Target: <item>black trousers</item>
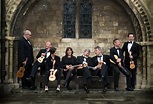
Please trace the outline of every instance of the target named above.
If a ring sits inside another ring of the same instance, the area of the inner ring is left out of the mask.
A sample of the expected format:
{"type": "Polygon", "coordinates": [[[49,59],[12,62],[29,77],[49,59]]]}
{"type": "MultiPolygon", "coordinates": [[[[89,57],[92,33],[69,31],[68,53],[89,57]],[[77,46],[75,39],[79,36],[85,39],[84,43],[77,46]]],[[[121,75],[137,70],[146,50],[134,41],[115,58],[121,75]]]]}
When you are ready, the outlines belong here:
{"type": "Polygon", "coordinates": [[[130,64],[129,63],[124,65],[127,67],[131,74],[131,79],[130,77],[131,81],[131,87],[135,88],[136,82],[136,76],[137,68],[136,70],[137,66],[138,65],[134,64],[136,65],[134,69],[130,69],[130,64]]]}
{"type": "MultiPolygon", "coordinates": [[[[111,66],[114,71],[114,88],[119,87],[119,76],[121,71],[126,77],[126,82],[127,88],[130,88],[131,86],[131,75],[126,73],[124,70],[117,65],[113,64],[111,64],[111,66]]],[[[126,70],[128,72],[129,72],[127,68],[126,70]]]]}
{"type": "MultiPolygon", "coordinates": [[[[61,70],[57,70],[56,74],[55,74],[57,82],[57,85],[60,85],[61,77],[61,70]]],[[[45,73],[45,85],[48,86],[49,79],[50,73],[50,71],[48,69],[45,73]]]]}
{"type": "Polygon", "coordinates": [[[32,70],[30,75],[31,77],[35,77],[37,73],[39,67],[41,67],[41,69],[45,70],[45,62],[40,63],[36,61],[32,67],[32,70]]]}
{"type": "Polygon", "coordinates": [[[103,64],[101,69],[96,69],[94,73],[95,73],[96,76],[98,76],[102,77],[103,75],[103,85],[106,86],[104,85],[108,84],[108,66],[104,64],[103,64]]]}
{"type": "Polygon", "coordinates": [[[76,74],[76,70],[74,69],[75,70],[71,70],[63,71],[63,73],[65,80],[64,84],[67,86],[69,86],[70,82],[74,77],[76,74]]]}
{"type": "Polygon", "coordinates": [[[32,78],[31,83],[32,86],[35,86],[35,77],[37,73],[39,67],[41,67],[41,72],[43,68],[44,71],[45,69],[45,62],[40,63],[36,61],[32,67],[32,70],[30,76],[32,78]]]}
{"type": "Polygon", "coordinates": [[[91,78],[91,73],[88,67],[83,67],[82,69],[78,69],[77,71],[77,75],[82,76],[83,76],[84,84],[85,86],[87,83],[87,79],[91,78]]]}
{"type": "Polygon", "coordinates": [[[30,75],[32,67],[32,64],[28,64],[25,66],[25,70],[24,75],[21,79],[22,81],[22,88],[25,87],[30,87],[31,85],[32,84],[28,81],[27,81],[26,77],[27,79],[30,75]]]}

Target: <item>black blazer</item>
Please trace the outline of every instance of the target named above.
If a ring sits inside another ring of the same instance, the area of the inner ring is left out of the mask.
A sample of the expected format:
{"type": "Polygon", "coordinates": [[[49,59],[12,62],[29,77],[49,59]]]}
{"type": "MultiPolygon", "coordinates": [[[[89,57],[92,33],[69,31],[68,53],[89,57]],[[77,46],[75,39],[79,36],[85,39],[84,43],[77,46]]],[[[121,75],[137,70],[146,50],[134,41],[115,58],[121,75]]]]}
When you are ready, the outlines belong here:
{"type": "MultiPolygon", "coordinates": [[[[46,49],[41,49],[37,55],[36,57],[37,59],[42,56],[41,55],[41,54],[46,52],[48,50],[46,49]]],[[[47,60],[46,59],[46,55],[45,54],[45,59],[43,61],[47,60]]]]}
{"type": "MultiPolygon", "coordinates": [[[[133,60],[136,64],[137,63],[137,59],[140,53],[140,45],[135,42],[134,41],[130,50],[132,52],[133,60]]],[[[125,62],[128,62],[128,64],[130,60],[129,56],[128,47],[128,42],[126,42],[124,43],[122,49],[124,53],[125,51],[125,62]]]]}
{"type": "Polygon", "coordinates": [[[25,58],[28,58],[27,63],[28,64],[32,64],[34,60],[33,53],[33,48],[31,44],[29,44],[27,40],[23,37],[22,36],[19,40],[18,45],[18,60],[20,65],[23,64],[21,63],[27,59],[25,58]]]}
{"type": "MultiPolygon", "coordinates": [[[[46,60],[46,70],[49,70],[53,68],[53,64],[51,56],[49,56],[46,60]]],[[[55,58],[55,62],[54,69],[60,70],[60,57],[59,56],[55,56],[54,60],[55,58]]]]}
{"type": "Polygon", "coordinates": [[[66,65],[76,65],[77,63],[76,57],[72,55],[71,58],[68,58],[66,55],[62,57],[61,66],[61,68],[66,69],[66,65]]]}
{"type": "MultiPolygon", "coordinates": [[[[84,60],[84,56],[77,56],[77,64],[82,64],[84,60]]],[[[93,66],[92,63],[92,59],[93,58],[89,57],[87,58],[86,59],[87,64],[88,62],[88,66],[93,66]]]]}
{"type": "MultiPolygon", "coordinates": [[[[109,59],[109,55],[103,55],[103,60],[106,64],[108,67],[110,62],[109,59]]],[[[94,56],[93,58],[92,56],[92,60],[93,66],[99,65],[98,64],[98,62],[97,57],[99,56],[94,56]]]]}
{"type": "Polygon", "coordinates": [[[115,58],[114,55],[117,55],[119,59],[120,58],[121,58],[121,62],[123,66],[124,55],[123,57],[123,52],[121,48],[119,48],[119,54],[118,56],[117,49],[114,47],[113,46],[110,50],[110,59],[116,63],[117,64],[119,63],[117,63],[115,58]]]}

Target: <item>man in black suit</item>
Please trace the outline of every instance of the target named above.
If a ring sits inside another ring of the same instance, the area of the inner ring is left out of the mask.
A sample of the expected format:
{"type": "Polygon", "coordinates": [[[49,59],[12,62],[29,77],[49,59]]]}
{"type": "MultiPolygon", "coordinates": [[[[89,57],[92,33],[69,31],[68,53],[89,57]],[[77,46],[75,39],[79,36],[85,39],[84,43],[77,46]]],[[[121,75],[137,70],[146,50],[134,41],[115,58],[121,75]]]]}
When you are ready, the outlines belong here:
{"type": "Polygon", "coordinates": [[[96,56],[92,57],[93,66],[94,66],[96,70],[92,71],[94,72],[94,75],[101,77],[103,81],[103,92],[106,92],[107,90],[107,85],[109,84],[108,81],[108,70],[109,60],[109,56],[107,55],[102,54],[102,50],[101,47],[97,46],[93,49],[95,49],[95,52],[96,56]]]}
{"type": "Polygon", "coordinates": [[[114,87],[115,91],[119,91],[118,85],[119,83],[119,75],[121,71],[126,77],[126,82],[127,86],[126,90],[129,91],[133,91],[133,89],[131,89],[130,77],[131,77],[130,73],[126,67],[124,65],[123,60],[124,58],[122,50],[120,47],[121,44],[119,38],[118,40],[117,38],[113,40],[114,48],[113,46],[110,50],[110,58],[111,62],[110,65],[114,71],[114,87]]]}
{"type": "Polygon", "coordinates": [[[33,48],[31,42],[29,40],[31,36],[31,32],[29,30],[25,30],[23,33],[23,36],[19,39],[18,46],[18,55],[19,67],[24,66],[25,66],[25,70],[24,75],[21,80],[22,80],[22,86],[23,90],[25,88],[29,88],[31,86],[30,82],[29,82],[25,79],[28,78],[31,72],[32,66],[33,60],[34,62],[33,52],[33,48]]]}
{"type": "Polygon", "coordinates": [[[140,45],[135,42],[134,40],[135,38],[133,33],[129,33],[128,35],[128,39],[130,39],[126,42],[125,42],[122,48],[123,52],[125,52],[125,65],[131,73],[132,74],[131,81],[131,85],[133,89],[135,88],[136,80],[136,73],[137,69],[136,71],[137,65],[137,61],[140,51],[139,53],[140,49],[140,45]],[[130,62],[131,60],[134,61],[135,67],[136,68],[132,69],[130,67],[130,62]],[[131,52],[131,55],[128,53],[131,52]]]}
{"type": "MultiPolygon", "coordinates": [[[[56,48],[55,47],[51,47],[50,50],[50,55],[47,59],[46,61],[46,65],[45,80],[45,90],[47,93],[48,89],[48,84],[50,77],[53,78],[55,78],[50,76],[51,72],[54,72],[52,73],[56,72],[55,75],[57,82],[57,86],[56,91],[59,92],[60,92],[60,88],[61,74],[61,68],[60,70],[61,66],[60,57],[56,55],[56,48]]],[[[54,74],[51,75],[54,76],[54,74]]]]}
{"type": "Polygon", "coordinates": [[[46,59],[50,56],[50,54],[51,42],[46,42],[46,46],[45,49],[41,49],[37,55],[36,58],[37,59],[34,64],[32,68],[32,70],[29,78],[26,79],[31,82],[32,85],[30,89],[33,90],[36,88],[35,83],[35,77],[37,73],[38,68],[40,67],[42,72],[42,70],[45,70],[46,59]]]}
{"type": "Polygon", "coordinates": [[[77,75],[79,75],[83,76],[84,80],[84,89],[88,94],[89,90],[87,85],[87,81],[89,78],[92,82],[91,76],[92,78],[90,70],[87,66],[92,66],[92,60],[90,56],[89,58],[90,52],[90,50],[89,49],[85,49],[82,56],[77,56],[77,64],[79,64],[83,66],[79,69],[77,69],[77,75]]]}

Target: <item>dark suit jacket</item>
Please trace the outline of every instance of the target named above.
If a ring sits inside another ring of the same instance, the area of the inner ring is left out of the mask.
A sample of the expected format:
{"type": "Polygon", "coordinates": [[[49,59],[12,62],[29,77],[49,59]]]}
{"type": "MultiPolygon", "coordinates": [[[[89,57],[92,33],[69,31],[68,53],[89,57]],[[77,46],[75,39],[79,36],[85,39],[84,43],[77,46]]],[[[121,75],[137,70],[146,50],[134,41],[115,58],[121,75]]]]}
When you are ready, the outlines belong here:
{"type": "Polygon", "coordinates": [[[27,59],[25,58],[28,58],[27,63],[28,64],[32,64],[34,60],[33,53],[33,49],[32,45],[29,44],[27,40],[23,37],[21,37],[18,43],[18,60],[20,65],[23,64],[21,63],[27,59]]]}
{"type": "MultiPolygon", "coordinates": [[[[109,62],[110,64],[109,59],[109,55],[103,55],[103,61],[107,64],[105,65],[109,66],[109,62]]],[[[97,57],[99,56],[94,56],[93,58],[92,56],[92,60],[93,66],[99,65],[98,64],[98,62],[97,57]]]]}
{"type": "MultiPolygon", "coordinates": [[[[78,56],[77,59],[77,64],[82,64],[84,60],[84,57],[82,56],[78,56]]],[[[88,62],[88,66],[92,66],[92,61],[91,57],[89,57],[87,58],[86,59],[87,64],[88,62]]]]}
{"type": "MultiPolygon", "coordinates": [[[[53,68],[53,63],[51,59],[52,59],[51,56],[49,56],[46,61],[46,70],[49,70],[53,68]]],[[[60,57],[59,56],[55,56],[54,60],[55,58],[55,62],[54,69],[60,70],[60,63],[61,65],[60,61],[60,57]]]]}
{"type": "MultiPolygon", "coordinates": [[[[137,59],[139,55],[140,51],[140,45],[135,42],[134,41],[130,50],[132,52],[133,60],[135,63],[136,64],[137,63],[137,59]]],[[[125,42],[122,48],[123,52],[125,52],[125,63],[127,64],[128,63],[129,65],[130,58],[129,57],[128,46],[128,42],[125,42]]]]}
{"type": "Polygon", "coordinates": [[[119,59],[120,58],[121,58],[121,62],[123,66],[124,64],[123,63],[124,55],[123,57],[123,52],[121,48],[119,48],[119,54],[118,56],[117,49],[114,47],[113,46],[110,50],[110,59],[116,63],[117,64],[119,63],[117,63],[115,58],[114,55],[117,55],[119,59]]]}
{"type": "MultiPolygon", "coordinates": [[[[41,54],[46,52],[48,50],[44,49],[41,49],[37,55],[36,57],[37,59],[42,56],[41,55],[41,54]]],[[[43,61],[47,60],[46,59],[46,55],[45,54],[45,59],[43,61]]]]}

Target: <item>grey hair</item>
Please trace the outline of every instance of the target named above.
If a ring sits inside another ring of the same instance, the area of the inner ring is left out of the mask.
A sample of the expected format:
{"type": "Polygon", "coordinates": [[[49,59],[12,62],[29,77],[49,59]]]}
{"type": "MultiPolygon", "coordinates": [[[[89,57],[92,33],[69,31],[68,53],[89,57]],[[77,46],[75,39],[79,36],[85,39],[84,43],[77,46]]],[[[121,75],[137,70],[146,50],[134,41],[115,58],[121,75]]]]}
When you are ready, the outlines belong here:
{"type": "Polygon", "coordinates": [[[28,30],[24,30],[23,33],[25,35],[30,34],[32,33],[28,30]]]}
{"type": "Polygon", "coordinates": [[[84,52],[89,52],[90,54],[90,49],[85,49],[84,52]]]}

